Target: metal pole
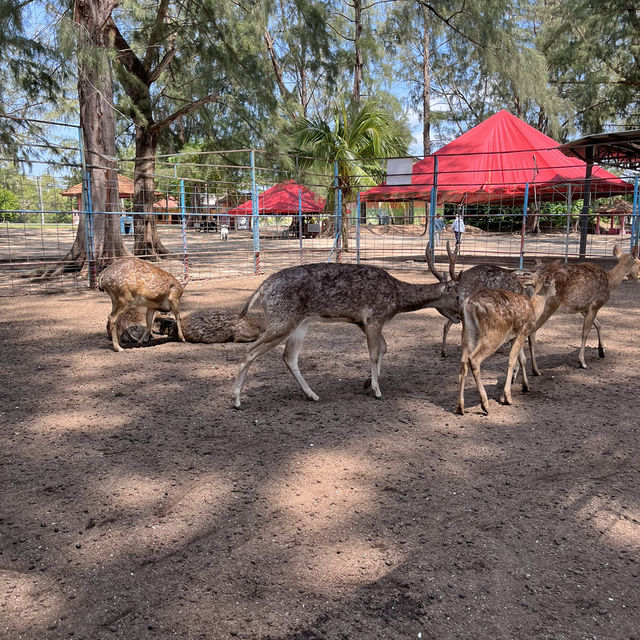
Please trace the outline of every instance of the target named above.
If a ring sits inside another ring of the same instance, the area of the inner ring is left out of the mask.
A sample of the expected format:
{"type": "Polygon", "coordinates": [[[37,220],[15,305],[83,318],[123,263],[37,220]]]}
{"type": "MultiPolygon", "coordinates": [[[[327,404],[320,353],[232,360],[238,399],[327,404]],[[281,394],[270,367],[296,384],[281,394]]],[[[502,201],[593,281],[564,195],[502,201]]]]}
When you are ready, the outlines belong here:
{"type": "Polygon", "coordinates": [[[586,146],[586,163],[585,180],[583,192],[583,206],[580,218],[580,239],[579,258],[583,261],[586,257],[586,251],[588,231],[588,218],[590,206],[590,192],[594,150],[593,146],[586,146]]]}
{"type": "Polygon", "coordinates": [[[566,226],[565,249],[565,264],[568,263],[569,244],[570,232],[570,218],[572,207],[572,188],[570,184],[567,188],[567,215],[566,226]]]}
{"type": "Polygon", "coordinates": [[[181,210],[181,230],[182,234],[183,258],[183,276],[185,281],[188,280],[188,268],[187,247],[186,224],[186,219],[185,190],[184,179],[180,179],[181,210]]]}
{"type": "Polygon", "coordinates": [[[342,248],[343,244],[342,229],[343,224],[342,217],[342,194],[339,188],[338,167],[338,163],[334,162],[334,180],[336,192],[336,225],[337,229],[336,240],[336,260],[338,263],[342,261],[342,248]]]}
{"type": "Polygon", "coordinates": [[[93,225],[92,203],[91,196],[90,176],[87,171],[82,129],[78,128],[81,163],[82,195],[82,201],[85,218],[86,255],[88,266],[88,276],[90,288],[96,288],[97,284],[97,277],[95,259],[95,251],[93,225]]]}
{"type": "Polygon", "coordinates": [[[434,224],[437,207],[437,191],[438,169],[438,157],[434,155],[434,167],[433,184],[431,192],[429,223],[429,243],[432,259],[433,261],[435,253],[434,240],[434,224]]]}
{"type": "Polygon", "coordinates": [[[301,191],[299,187],[298,192],[298,204],[299,212],[298,210],[299,222],[299,250],[300,264],[303,264],[303,230],[301,191]]]}
{"type": "Polygon", "coordinates": [[[251,174],[252,196],[252,232],[253,240],[254,262],[254,274],[260,274],[260,249],[259,226],[259,218],[258,197],[256,179],[255,152],[252,148],[250,154],[251,174]]]}
{"type": "Polygon", "coordinates": [[[44,210],[42,193],[42,189],[41,185],[40,176],[37,176],[37,184],[39,200],[40,211],[41,213],[41,225],[44,226],[45,221],[44,214],[44,210]]]}
{"type": "Polygon", "coordinates": [[[640,232],[640,226],[638,218],[639,181],[639,177],[636,175],[634,182],[634,194],[633,199],[632,220],[632,224],[630,244],[630,252],[634,246],[638,244],[638,236],[640,232]]]}
{"type": "Polygon", "coordinates": [[[360,229],[361,221],[360,217],[361,209],[361,199],[360,192],[357,193],[356,212],[356,263],[360,265],[360,229]]]}
{"type": "Polygon", "coordinates": [[[524,253],[525,244],[526,226],[527,213],[529,194],[529,182],[526,183],[524,202],[523,207],[523,216],[521,234],[520,258],[519,261],[519,269],[523,269],[524,253]]]}

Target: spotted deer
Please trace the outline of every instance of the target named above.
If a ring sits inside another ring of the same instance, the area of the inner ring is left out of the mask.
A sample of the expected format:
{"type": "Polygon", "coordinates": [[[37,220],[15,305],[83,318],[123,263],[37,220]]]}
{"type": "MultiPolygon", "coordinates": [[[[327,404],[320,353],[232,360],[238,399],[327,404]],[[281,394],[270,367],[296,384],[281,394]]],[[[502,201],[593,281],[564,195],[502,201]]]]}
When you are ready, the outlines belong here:
{"type": "Polygon", "coordinates": [[[298,367],[298,359],[308,327],[313,321],[330,322],[344,322],[356,324],[366,336],[371,368],[370,386],[376,398],[382,397],[379,385],[382,360],[387,348],[382,332],[385,324],[397,314],[433,306],[447,317],[453,317],[457,306],[454,286],[445,282],[425,285],[413,284],[398,280],[379,267],[336,263],[318,263],[287,268],[269,276],[251,296],[240,315],[244,316],[256,302],[260,302],[264,312],[265,330],[251,348],[241,365],[234,387],[235,407],[241,407],[240,396],[249,367],[256,359],[285,341],[284,362],[308,398],[317,402],[319,398],[303,377],[298,367]]]}
{"type": "Polygon", "coordinates": [[[530,337],[532,371],[534,375],[540,375],[535,356],[536,331],[556,312],[570,314],[581,313],[584,317],[579,355],[580,368],[587,368],[584,356],[586,343],[592,324],[597,329],[599,357],[604,358],[605,354],[601,338],[601,324],[596,317],[599,310],[609,299],[612,293],[627,275],[630,279],[637,281],[640,269],[637,245],[629,253],[624,255],[617,244],[613,250],[613,254],[618,260],[617,265],[608,271],[593,263],[565,264],[557,260],[537,267],[536,274],[550,276],[555,281],[555,294],[548,298],[544,309],[537,321],[536,326],[530,337]]]}
{"type": "MultiPolygon", "coordinates": [[[[228,312],[212,309],[202,309],[186,315],[181,318],[182,331],[186,342],[195,343],[224,343],[228,342],[243,343],[255,341],[264,329],[264,321],[262,317],[248,314],[241,316],[237,313],[228,312]]],[[[177,323],[168,316],[157,321],[159,333],[168,335],[173,338],[177,337],[177,323]]]]}
{"type": "Polygon", "coordinates": [[[530,282],[534,287],[532,299],[520,293],[496,289],[485,289],[474,292],[461,302],[460,309],[462,320],[462,353],[459,377],[459,390],[457,413],[464,415],[464,387],[469,367],[472,371],[481,401],[481,406],[485,414],[489,413],[488,398],[481,379],[480,366],[485,359],[492,354],[506,341],[512,342],[506,379],[501,401],[506,404],[512,404],[511,386],[519,368],[522,370],[522,387],[524,392],[530,390],[525,368],[524,342],[535,327],[536,320],[541,314],[548,299],[555,294],[555,286],[552,279],[535,275],[530,282]]]}
{"type": "MultiPolygon", "coordinates": [[[[449,262],[449,272],[451,280],[457,283],[458,298],[460,302],[466,299],[473,293],[482,289],[498,289],[510,291],[517,293],[524,293],[524,289],[519,279],[513,271],[493,264],[487,264],[477,265],[467,270],[456,273],[455,269],[458,251],[451,252],[449,240],[446,245],[449,262]]],[[[441,281],[446,280],[446,274],[435,269],[429,243],[426,252],[426,257],[429,268],[435,277],[441,281]]],[[[446,343],[448,333],[454,321],[446,317],[443,329],[441,352],[441,357],[447,357],[446,343]]],[[[457,316],[459,322],[460,311],[457,316]]]]}
{"type": "Polygon", "coordinates": [[[119,258],[102,271],[98,279],[99,289],[108,293],[112,301],[112,309],[108,319],[108,325],[114,351],[122,351],[118,338],[117,323],[122,316],[133,307],[146,307],[146,329],[138,342],[145,342],[151,334],[154,317],[157,310],[172,312],[176,318],[179,340],[184,341],[180,321],[179,302],[183,292],[183,287],[173,275],[146,261],[133,257],[119,258]]]}

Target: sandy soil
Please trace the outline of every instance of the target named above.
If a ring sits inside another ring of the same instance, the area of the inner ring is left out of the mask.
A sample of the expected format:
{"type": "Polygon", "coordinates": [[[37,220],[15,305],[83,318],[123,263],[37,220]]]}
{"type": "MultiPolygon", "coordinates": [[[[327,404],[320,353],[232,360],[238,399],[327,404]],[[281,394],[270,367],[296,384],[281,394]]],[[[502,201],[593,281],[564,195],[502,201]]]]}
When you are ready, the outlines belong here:
{"type": "MultiPolygon", "coordinates": [[[[524,395],[516,384],[512,407],[497,404],[506,368],[506,349],[492,356],[484,366],[491,415],[483,416],[470,378],[467,385],[468,416],[455,415],[460,328],[451,329],[449,359],[438,355],[442,320],[432,309],[396,317],[385,332],[389,347],[381,382],[384,399],[378,401],[362,390],[368,360],[362,332],[349,325],[317,325],[309,331],[300,367],[321,400],[309,403],[281,361],[281,347],[256,362],[248,374],[241,412],[232,409],[231,386],[247,344],[196,345],[157,341],[150,346],[112,353],[104,328],[110,305],[107,295],[92,291],[0,299],[1,382],[0,637],[32,639],[250,638],[263,640],[405,638],[442,639],[640,639],[640,445],[638,383],[640,286],[625,280],[601,315],[607,358],[600,360],[590,339],[585,372],[577,364],[581,317],[554,317],[539,334],[539,363],[545,375],[532,379],[532,392],[524,395]]],[[[183,299],[184,312],[206,305],[235,310],[261,280],[255,277],[189,284],[183,299]]],[[[418,272],[400,274],[403,279],[430,281],[418,272]]]]}

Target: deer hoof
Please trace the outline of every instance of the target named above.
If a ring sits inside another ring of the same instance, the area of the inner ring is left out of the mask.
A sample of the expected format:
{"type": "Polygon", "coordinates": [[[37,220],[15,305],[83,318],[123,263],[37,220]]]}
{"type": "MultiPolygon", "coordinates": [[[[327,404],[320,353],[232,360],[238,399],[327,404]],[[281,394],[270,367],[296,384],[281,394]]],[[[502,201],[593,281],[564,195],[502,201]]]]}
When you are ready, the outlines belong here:
{"type": "Polygon", "coordinates": [[[484,402],[482,402],[481,405],[481,407],[483,411],[487,416],[489,413],[488,403],[484,402]]]}
{"type": "Polygon", "coordinates": [[[464,415],[465,413],[464,407],[462,405],[458,405],[456,409],[456,413],[460,415],[464,415]]]}
{"type": "Polygon", "coordinates": [[[522,391],[526,393],[530,392],[530,387],[528,385],[524,385],[523,383],[522,387],[522,391]]]}
{"type": "Polygon", "coordinates": [[[586,364],[581,362],[580,365],[581,368],[583,369],[587,369],[587,365],[586,364]]]}
{"type": "Polygon", "coordinates": [[[318,400],[319,402],[319,396],[314,393],[311,393],[313,394],[307,396],[309,400],[317,402],[318,400]]]}
{"type": "MultiPolygon", "coordinates": [[[[504,395],[502,396],[501,397],[501,403],[505,405],[511,405],[512,403],[512,398],[505,395],[504,395]]],[[[488,414],[488,409],[486,409],[485,410],[488,414]]],[[[484,410],[484,405],[483,408],[484,410]]]]}
{"type": "Polygon", "coordinates": [[[604,358],[605,357],[605,353],[603,348],[600,347],[599,350],[599,356],[600,358],[604,358]]]}
{"type": "Polygon", "coordinates": [[[441,351],[441,356],[442,358],[446,358],[448,357],[447,352],[443,351],[441,351]]]}

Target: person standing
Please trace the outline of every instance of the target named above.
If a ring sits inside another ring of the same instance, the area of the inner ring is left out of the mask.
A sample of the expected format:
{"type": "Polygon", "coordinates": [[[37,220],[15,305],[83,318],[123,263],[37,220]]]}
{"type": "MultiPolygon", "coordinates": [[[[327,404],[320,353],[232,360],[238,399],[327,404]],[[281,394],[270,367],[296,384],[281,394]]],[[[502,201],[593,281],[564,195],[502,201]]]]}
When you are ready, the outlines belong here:
{"type": "Polygon", "coordinates": [[[452,224],[452,229],[454,232],[457,247],[461,244],[462,235],[465,230],[465,225],[461,215],[456,213],[454,221],[452,224]]]}
{"type": "Polygon", "coordinates": [[[445,227],[445,223],[443,218],[441,217],[440,213],[437,213],[434,220],[434,244],[436,247],[440,245],[441,234],[445,227]]]}

